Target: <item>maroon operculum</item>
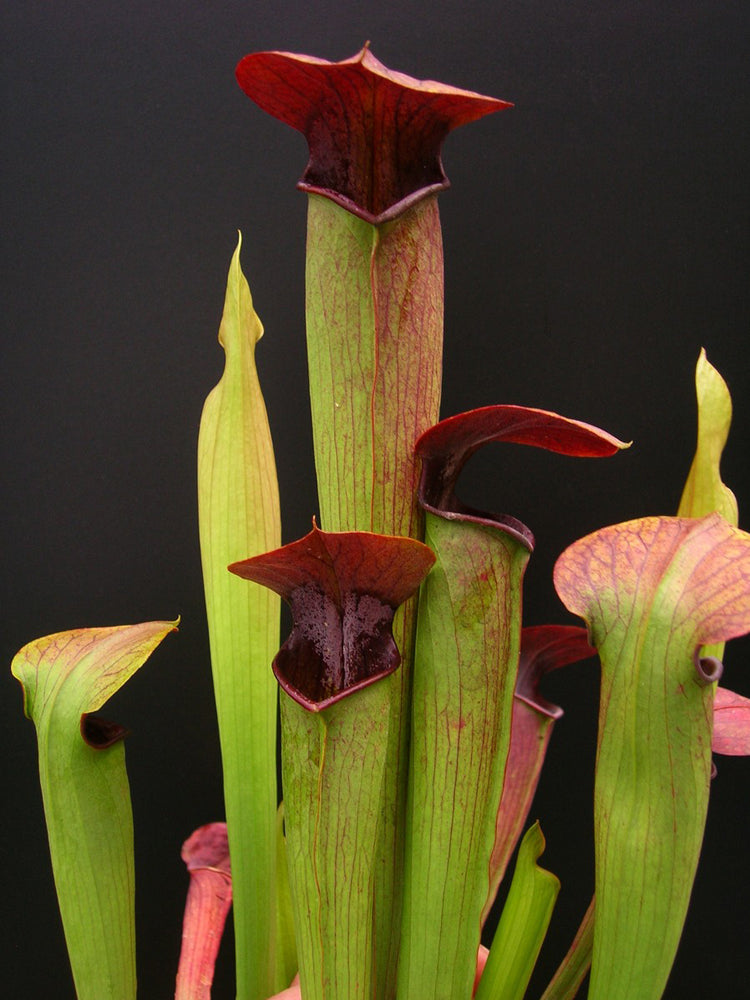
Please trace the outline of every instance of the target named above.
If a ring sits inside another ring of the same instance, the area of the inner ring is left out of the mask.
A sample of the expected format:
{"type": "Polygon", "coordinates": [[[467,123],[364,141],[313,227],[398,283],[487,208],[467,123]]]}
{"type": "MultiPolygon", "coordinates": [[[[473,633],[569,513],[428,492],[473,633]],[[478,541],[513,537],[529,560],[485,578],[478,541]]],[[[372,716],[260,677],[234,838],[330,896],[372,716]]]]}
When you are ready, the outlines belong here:
{"type": "Polygon", "coordinates": [[[495,442],[505,442],[528,445],[573,457],[608,457],[629,446],[597,427],[544,410],[514,405],[494,405],[480,408],[447,418],[421,435],[415,446],[415,453],[422,461],[422,473],[418,494],[420,504],[424,509],[442,517],[483,523],[504,530],[530,549],[534,546],[534,535],[521,521],[509,515],[497,515],[477,510],[466,505],[456,496],[455,487],[461,471],[471,456],[483,445],[495,442]]]}
{"type": "Polygon", "coordinates": [[[509,106],[507,102],[430,81],[423,81],[390,70],[377,60],[366,45],[354,56],[339,63],[286,52],[259,52],[244,57],[235,69],[239,85],[260,108],[306,135],[310,158],[299,188],[327,197],[374,225],[393,219],[420,199],[447,186],[440,155],[443,140],[452,129],[509,106]]]}
{"type": "Polygon", "coordinates": [[[294,622],[291,633],[274,660],[273,670],[281,686],[292,698],[309,710],[318,712],[356,690],[394,672],[401,660],[391,630],[395,610],[415,591],[435,560],[430,548],[413,539],[362,532],[323,533],[314,525],[309,535],[280,549],[233,564],[229,569],[241,577],[271,588],[289,604],[294,622]]]}
{"type": "Polygon", "coordinates": [[[555,720],[562,716],[563,711],[560,707],[549,702],[540,694],[539,687],[543,677],[553,670],[596,656],[596,649],[590,645],[586,629],[578,626],[547,625],[526,627],[522,630],[521,647],[515,697],[539,713],[555,720]]]}

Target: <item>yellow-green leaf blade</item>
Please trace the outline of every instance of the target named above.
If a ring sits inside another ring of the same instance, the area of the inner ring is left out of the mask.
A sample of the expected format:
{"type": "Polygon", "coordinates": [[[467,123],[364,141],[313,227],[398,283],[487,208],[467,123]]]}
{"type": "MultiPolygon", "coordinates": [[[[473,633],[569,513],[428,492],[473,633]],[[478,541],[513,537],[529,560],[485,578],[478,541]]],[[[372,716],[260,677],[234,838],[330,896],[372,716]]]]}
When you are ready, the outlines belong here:
{"type": "Polygon", "coordinates": [[[233,873],[234,915],[239,1000],[263,1000],[276,988],[274,948],[275,922],[274,908],[276,812],[276,685],[269,667],[278,643],[280,606],[278,597],[265,589],[236,579],[225,569],[229,563],[274,548],[281,542],[278,490],[271,437],[255,364],[255,348],[263,330],[253,306],[250,291],[241,269],[239,242],[231,263],[219,339],[227,355],[222,378],[206,400],[201,422],[198,455],[198,487],[201,548],[215,693],[222,751],[225,801],[233,873]]]}

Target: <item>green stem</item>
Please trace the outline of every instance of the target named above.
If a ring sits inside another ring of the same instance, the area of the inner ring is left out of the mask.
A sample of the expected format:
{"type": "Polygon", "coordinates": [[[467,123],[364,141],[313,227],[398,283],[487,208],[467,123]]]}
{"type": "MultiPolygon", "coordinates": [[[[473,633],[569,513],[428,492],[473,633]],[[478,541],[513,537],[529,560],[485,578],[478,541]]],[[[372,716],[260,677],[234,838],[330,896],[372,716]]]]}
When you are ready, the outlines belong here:
{"type": "Polygon", "coordinates": [[[398,976],[398,1000],[447,1000],[470,995],[480,937],[482,910],[489,892],[489,866],[510,741],[510,726],[520,641],[521,582],[530,549],[512,535],[496,527],[449,519],[427,512],[427,540],[438,562],[421,588],[414,679],[402,944],[398,976]]]}
{"type": "MultiPolygon", "coordinates": [[[[436,196],[425,198],[394,221],[373,226],[325,198],[311,194],[309,201],[307,253],[307,338],[315,454],[322,528],[331,531],[363,530],[422,538],[423,524],[416,502],[418,467],[412,451],[417,437],[438,420],[442,355],[443,291],[442,242],[436,196]]],[[[375,915],[376,968],[374,998],[394,997],[400,918],[408,752],[409,699],[415,623],[414,599],[397,612],[393,632],[403,660],[399,672],[383,681],[388,693],[390,720],[387,733],[388,743],[375,915]]]]}
{"type": "Polygon", "coordinates": [[[377,841],[382,815],[382,795],[386,756],[386,736],[388,725],[388,690],[382,680],[317,713],[308,711],[282,692],[281,711],[287,845],[298,951],[305,959],[300,968],[304,1000],[369,1000],[373,997],[372,928],[377,841]]]}

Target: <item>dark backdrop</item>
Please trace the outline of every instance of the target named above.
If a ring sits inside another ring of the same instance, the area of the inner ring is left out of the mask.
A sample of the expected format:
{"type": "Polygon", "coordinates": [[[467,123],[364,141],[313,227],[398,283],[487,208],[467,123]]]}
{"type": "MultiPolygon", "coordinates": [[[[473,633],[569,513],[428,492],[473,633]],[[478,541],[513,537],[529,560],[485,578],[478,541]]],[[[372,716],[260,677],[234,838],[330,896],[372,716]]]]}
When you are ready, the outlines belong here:
{"type": "MultiPolygon", "coordinates": [[[[194,478],[196,435],[203,399],[220,375],[223,357],[216,342],[226,271],[239,227],[244,233],[243,263],[267,331],[258,358],[278,454],[286,541],[305,533],[316,508],[303,351],[304,196],[293,188],[307,157],[303,138],[257,111],[234,84],[234,63],[248,51],[277,47],[337,59],[353,55],[367,38],[386,65],[515,101],[516,107],[451,135],[443,157],[454,187],[441,196],[446,246],[446,373],[443,414],[502,400],[537,405],[592,422],[635,442],[631,451],[607,462],[577,463],[498,447],[475,459],[462,482],[465,500],[522,517],[538,535],[525,601],[528,622],[569,621],[549,582],[555,556],[574,538],[607,522],[675,510],[694,441],[693,367],[702,344],[732,386],[737,417],[723,470],[741,499],[749,497],[750,369],[748,362],[748,52],[750,9],[734,0],[655,2],[600,0],[482,0],[292,3],[71,0],[12,0],[2,11],[2,229],[4,293],[0,408],[3,485],[0,662],[34,637],[72,626],[122,623],[183,615],[182,629],[127,686],[111,713],[134,730],[127,746],[137,837],[139,976],[144,1000],[171,995],[186,877],[179,856],[180,843],[196,825],[222,816],[219,762],[201,591],[194,478]]],[[[32,725],[22,717],[20,692],[5,667],[0,678],[2,721],[2,960],[4,996],[73,998],[46,849],[32,725]]],[[[667,995],[676,998],[740,998],[750,978],[747,938],[749,762],[721,759],[691,915],[667,995]]],[[[596,718],[596,669],[591,663],[550,681],[546,694],[565,705],[534,811],[547,834],[546,862],[564,881],[538,983],[563,953],[591,891],[591,786],[596,718]]],[[[727,685],[749,694],[748,645],[739,642],[726,655],[727,685]]],[[[231,960],[223,958],[215,1000],[232,997],[231,960]]]]}

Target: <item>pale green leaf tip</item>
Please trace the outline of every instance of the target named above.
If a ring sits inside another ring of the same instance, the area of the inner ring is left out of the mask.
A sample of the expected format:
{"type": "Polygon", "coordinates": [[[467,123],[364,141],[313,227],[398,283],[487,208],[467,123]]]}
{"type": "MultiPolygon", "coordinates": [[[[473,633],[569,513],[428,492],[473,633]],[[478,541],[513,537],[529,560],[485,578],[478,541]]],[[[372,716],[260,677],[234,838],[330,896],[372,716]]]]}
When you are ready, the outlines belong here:
{"type": "Polygon", "coordinates": [[[543,833],[539,820],[536,820],[526,833],[522,841],[520,850],[527,854],[529,860],[534,862],[538,870],[546,876],[559,888],[561,884],[557,876],[553,873],[543,868],[536,863],[546,848],[546,839],[543,833]]]}
{"type": "Polygon", "coordinates": [[[241,265],[242,231],[238,229],[237,232],[237,241],[231,260],[230,267],[232,274],[237,274],[242,278],[244,278],[241,265]]]}
{"type": "Polygon", "coordinates": [[[721,457],[728,438],[732,416],[732,404],[730,392],[722,376],[708,360],[705,348],[702,348],[696,365],[695,384],[698,413],[698,426],[696,450],[679,505],[678,516],[700,517],[717,510],[731,525],[738,525],[738,506],[733,492],[722,482],[720,468],[721,457]]]}
{"type": "Polygon", "coordinates": [[[242,232],[237,230],[237,243],[230,262],[223,313],[218,336],[220,345],[227,351],[226,330],[246,333],[251,347],[254,347],[264,334],[264,328],[254,308],[252,294],[241,264],[242,232]]]}
{"type": "Polygon", "coordinates": [[[732,403],[730,391],[725,381],[720,373],[708,360],[705,348],[702,348],[696,366],[696,392],[699,408],[699,427],[700,423],[701,409],[709,407],[708,415],[711,419],[711,430],[720,440],[723,448],[728,435],[732,417],[732,403]]]}

